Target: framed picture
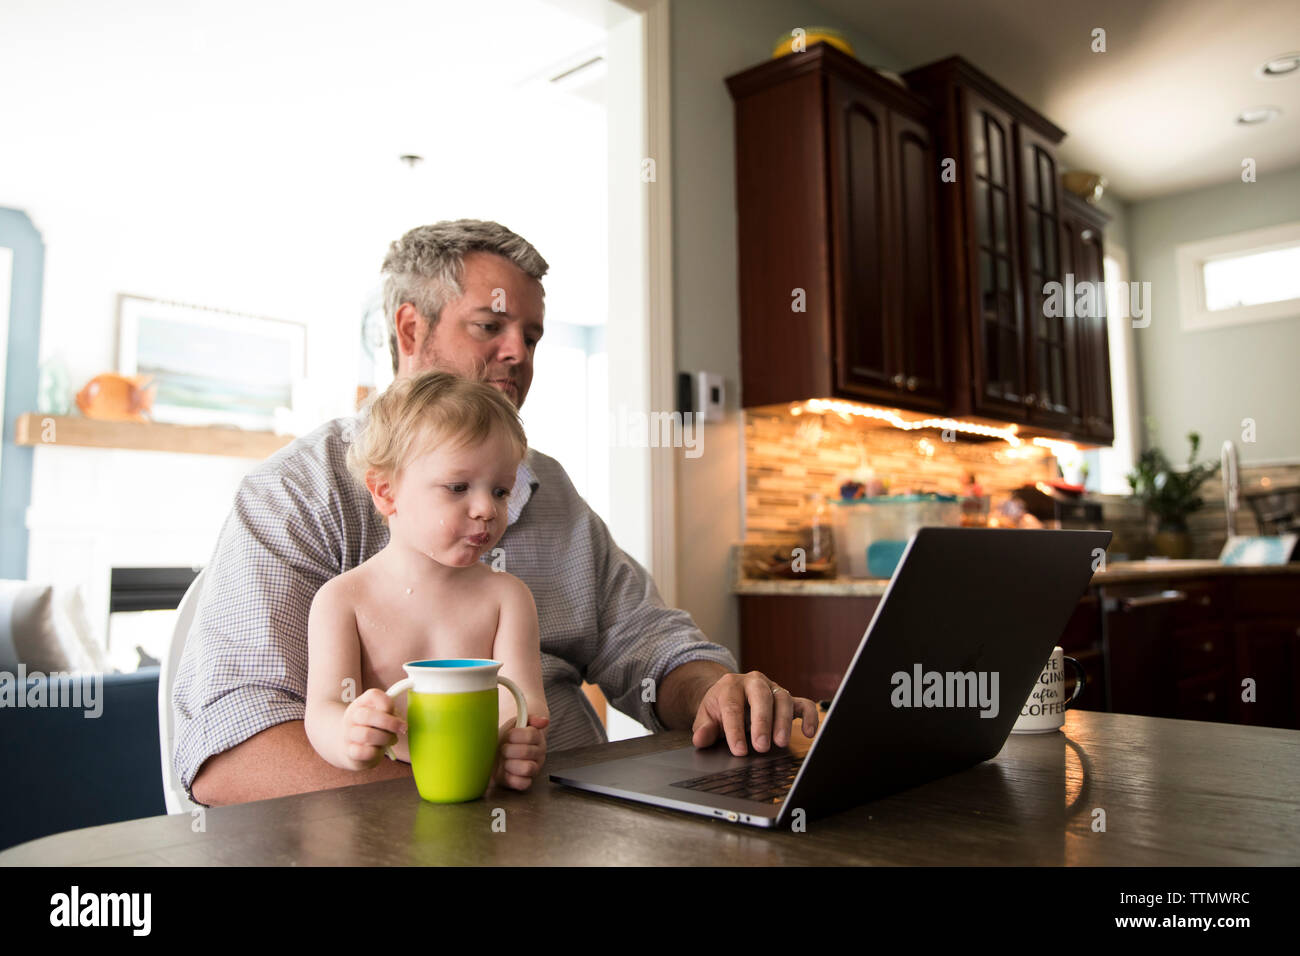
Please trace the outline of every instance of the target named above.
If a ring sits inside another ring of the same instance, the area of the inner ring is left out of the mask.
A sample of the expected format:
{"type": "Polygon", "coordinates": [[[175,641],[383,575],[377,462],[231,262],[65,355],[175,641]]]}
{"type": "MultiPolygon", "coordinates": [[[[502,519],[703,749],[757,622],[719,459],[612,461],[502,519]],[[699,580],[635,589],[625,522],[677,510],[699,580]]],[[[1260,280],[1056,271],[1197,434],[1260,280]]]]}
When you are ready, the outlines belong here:
{"type": "Polygon", "coordinates": [[[118,301],[119,339],[118,370],[121,375],[151,375],[158,388],[151,413],[155,421],[179,424],[226,425],[251,430],[275,430],[276,420],[292,416],[306,376],[306,326],[300,323],[121,294],[118,301]]]}

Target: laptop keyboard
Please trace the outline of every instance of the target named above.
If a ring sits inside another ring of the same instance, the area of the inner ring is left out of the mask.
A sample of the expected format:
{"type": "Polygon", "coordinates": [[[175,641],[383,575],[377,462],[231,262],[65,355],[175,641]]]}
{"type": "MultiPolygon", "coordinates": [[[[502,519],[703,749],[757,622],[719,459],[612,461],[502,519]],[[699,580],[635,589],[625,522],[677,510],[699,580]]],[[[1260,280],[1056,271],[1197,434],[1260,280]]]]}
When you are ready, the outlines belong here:
{"type": "Polygon", "coordinates": [[[773,804],[781,803],[792,785],[804,757],[788,754],[773,760],[748,764],[736,769],[676,782],[672,786],[698,791],[773,804]]]}

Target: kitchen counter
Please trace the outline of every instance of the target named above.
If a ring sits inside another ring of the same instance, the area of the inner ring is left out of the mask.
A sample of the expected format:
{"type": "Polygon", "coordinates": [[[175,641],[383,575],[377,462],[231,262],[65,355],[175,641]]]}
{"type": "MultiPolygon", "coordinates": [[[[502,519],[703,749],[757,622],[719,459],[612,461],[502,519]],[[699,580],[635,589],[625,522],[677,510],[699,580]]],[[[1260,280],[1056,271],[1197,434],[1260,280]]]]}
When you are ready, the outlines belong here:
{"type": "MultiPolygon", "coordinates": [[[[1224,565],[1214,560],[1115,561],[1093,574],[1092,585],[1102,586],[1177,578],[1200,578],[1223,575],[1300,574],[1300,562],[1276,566],[1246,566],[1224,565]]],[[[745,577],[739,557],[741,545],[732,551],[732,593],[744,595],[843,596],[882,596],[890,579],[861,579],[842,577],[831,579],[760,579],[745,577]]]]}
{"type": "MultiPolygon", "coordinates": [[[[1211,560],[1115,562],[1094,574],[1057,642],[1091,675],[1077,706],[1087,709],[1210,722],[1228,722],[1300,729],[1300,563],[1261,567],[1225,566],[1211,560]],[[1247,679],[1256,694],[1244,695],[1247,679]]],[[[740,616],[741,670],[760,670],[784,686],[801,688],[814,699],[832,697],[889,585],[886,579],[760,580],[741,577],[743,549],[734,550],[731,581],[740,616]]],[[[765,549],[754,547],[749,556],[760,557],[765,549]]]]}

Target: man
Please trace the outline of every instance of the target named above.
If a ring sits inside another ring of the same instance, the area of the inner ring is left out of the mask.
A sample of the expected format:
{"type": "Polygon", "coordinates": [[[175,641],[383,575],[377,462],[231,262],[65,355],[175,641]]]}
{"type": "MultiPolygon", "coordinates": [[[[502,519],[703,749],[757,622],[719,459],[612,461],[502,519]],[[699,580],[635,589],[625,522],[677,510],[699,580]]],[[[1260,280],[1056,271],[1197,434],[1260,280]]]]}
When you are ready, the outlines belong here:
{"type": "MultiPolygon", "coordinates": [[[[174,767],[194,801],[212,806],[411,775],[409,765],[386,761],[370,771],[353,772],[335,768],[315,753],[304,732],[308,611],[316,591],[328,579],[365,561],[387,543],[388,534],[365,489],[349,476],[344,458],[358,418],[333,420],[272,456],[244,477],[205,574],[203,590],[172,693],[177,727],[174,767]]],[[[687,613],[664,606],[646,570],[620,550],[556,461],[531,449],[519,469],[500,546],[505,568],[529,585],[537,605],[550,728],[512,730],[512,740],[556,750],[603,742],[604,730],[581,689],[582,679],[598,684],[613,704],[654,730],[692,728],[695,746],[710,746],[723,733],[734,754],[747,753],[745,713],[748,704],[752,745],[759,752],[787,744],[794,715],[809,736],[819,720],[814,702],[793,696],[758,672],[735,674],[732,654],[705,639],[687,613]]],[[[545,261],[527,241],[496,223],[461,220],[417,228],[393,244],[384,263],[384,296],[395,375],[406,378],[434,368],[489,382],[521,407],[531,386],[534,349],[543,332],[545,261]]],[[[496,779],[505,786],[527,787],[508,746],[496,779]]]]}

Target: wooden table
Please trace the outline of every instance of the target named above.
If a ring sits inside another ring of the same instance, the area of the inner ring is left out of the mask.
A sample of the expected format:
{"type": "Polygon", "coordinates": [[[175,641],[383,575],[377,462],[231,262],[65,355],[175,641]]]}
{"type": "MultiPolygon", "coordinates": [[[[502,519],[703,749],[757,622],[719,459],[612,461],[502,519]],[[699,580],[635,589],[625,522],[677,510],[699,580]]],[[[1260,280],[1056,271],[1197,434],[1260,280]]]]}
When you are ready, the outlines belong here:
{"type": "MultiPolygon", "coordinates": [[[[835,815],[809,821],[806,832],[767,831],[574,791],[540,780],[529,793],[492,790],[483,801],[438,807],[420,801],[411,780],[396,780],[206,810],[203,832],[193,832],[191,815],[161,816],[52,835],[0,853],[0,865],[637,865],[1176,865],[1300,864],[1300,731],[1070,711],[1064,735],[1012,736],[996,758],[962,773],[835,815]],[[505,833],[493,830],[496,808],[504,810],[505,833]]],[[[547,771],[689,743],[687,732],[675,732],[550,755],[547,771]]]]}

